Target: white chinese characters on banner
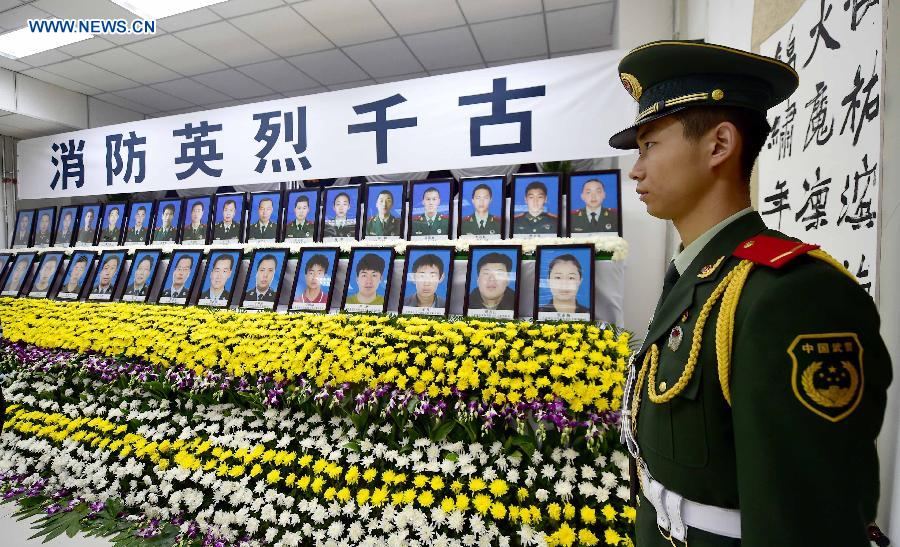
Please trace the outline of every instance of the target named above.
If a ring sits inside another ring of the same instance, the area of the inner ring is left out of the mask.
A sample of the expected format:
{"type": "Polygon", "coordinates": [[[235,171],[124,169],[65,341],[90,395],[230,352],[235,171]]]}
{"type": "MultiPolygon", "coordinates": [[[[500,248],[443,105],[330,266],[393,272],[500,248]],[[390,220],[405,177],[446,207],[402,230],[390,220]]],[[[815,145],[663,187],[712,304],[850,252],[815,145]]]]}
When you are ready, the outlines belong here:
{"type": "Polygon", "coordinates": [[[628,153],[608,147],[609,135],[632,121],[636,107],[618,83],[617,65],[621,52],[608,51],[423,78],[128,123],[21,141],[18,145],[19,197],[32,199],[139,192],[424,171],[613,156],[628,153]]]}
{"type": "Polygon", "coordinates": [[[791,65],[800,75],[800,87],[790,98],[770,110],[768,116],[772,130],[759,159],[759,209],[768,225],[810,243],[819,244],[848,268],[871,294],[876,295],[880,179],[882,48],[882,6],[878,0],[807,0],[793,18],[761,46],[761,53],[775,57],[791,65]]]}

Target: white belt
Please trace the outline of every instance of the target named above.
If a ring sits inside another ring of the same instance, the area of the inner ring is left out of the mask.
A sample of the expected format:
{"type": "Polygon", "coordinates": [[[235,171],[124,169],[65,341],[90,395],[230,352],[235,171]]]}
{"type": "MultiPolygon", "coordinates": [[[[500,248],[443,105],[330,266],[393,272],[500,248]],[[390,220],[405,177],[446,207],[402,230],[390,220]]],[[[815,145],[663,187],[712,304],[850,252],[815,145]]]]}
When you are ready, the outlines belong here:
{"type": "Polygon", "coordinates": [[[741,539],[741,522],[739,510],[718,507],[689,500],[674,492],[666,489],[663,485],[651,477],[643,461],[638,460],[638,464],[641,468],[640,479],[642,491],[656,511],[658,528],[670,534],[672,538],[682,543],[686,541],[688,527],[735,539],[741,539]]]}

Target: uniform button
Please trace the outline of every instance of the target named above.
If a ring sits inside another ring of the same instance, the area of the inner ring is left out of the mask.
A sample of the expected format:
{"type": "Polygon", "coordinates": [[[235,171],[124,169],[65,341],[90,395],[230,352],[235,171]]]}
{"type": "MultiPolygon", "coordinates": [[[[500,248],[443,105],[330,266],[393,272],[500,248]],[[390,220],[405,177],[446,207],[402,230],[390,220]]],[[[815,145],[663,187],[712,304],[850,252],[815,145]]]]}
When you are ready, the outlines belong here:
{"type": "Polygon", "coordinates": [[[659,386],[659,391],[662,392],[666,391],[667,387],[667,383],[664,381],[660,381],[659,386]]]}

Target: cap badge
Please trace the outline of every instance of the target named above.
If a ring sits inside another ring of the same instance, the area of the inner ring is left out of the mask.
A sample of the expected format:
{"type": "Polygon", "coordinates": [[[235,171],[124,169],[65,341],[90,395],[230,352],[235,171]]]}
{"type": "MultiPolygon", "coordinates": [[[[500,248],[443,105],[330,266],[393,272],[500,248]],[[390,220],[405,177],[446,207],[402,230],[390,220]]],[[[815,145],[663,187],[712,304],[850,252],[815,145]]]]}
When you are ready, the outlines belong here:
{"type": "Polygon", "coordinates": [[[635,76],[631,74],[622,72],[624,73],[620,73],[620,78],[624,87],[636,101],[640,99],[643,90],[641,85],[635,76]]]}

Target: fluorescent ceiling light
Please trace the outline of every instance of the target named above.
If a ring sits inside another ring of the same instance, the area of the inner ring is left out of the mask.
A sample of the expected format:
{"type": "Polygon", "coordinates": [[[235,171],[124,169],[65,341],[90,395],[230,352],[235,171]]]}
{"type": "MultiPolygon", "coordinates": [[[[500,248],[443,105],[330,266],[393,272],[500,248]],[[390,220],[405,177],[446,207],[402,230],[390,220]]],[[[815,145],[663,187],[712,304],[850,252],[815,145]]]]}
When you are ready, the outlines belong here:
{"type": "Polygon", "coordinates": [[[0,55],[13,59],[17,59],[85,40],[94,37],[92,33],[78,32],[32,32],[27,26],[20,29],[0,35],[0,55]]]}
{"type": "Polygon", "coordinates": [[[155,20],[201,8],[223,2],[226,0],[110,0],[114,3],[144,19],[155,20]]]}

